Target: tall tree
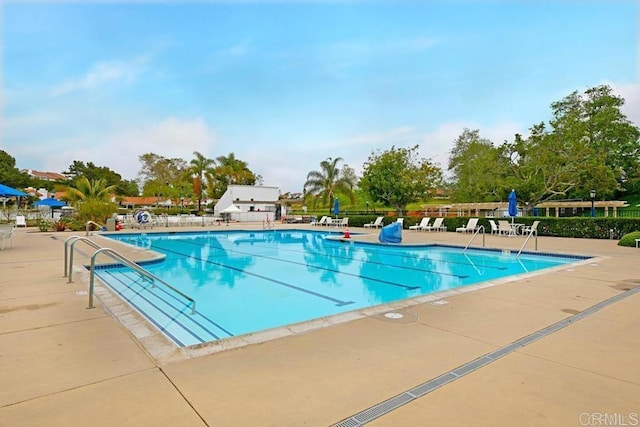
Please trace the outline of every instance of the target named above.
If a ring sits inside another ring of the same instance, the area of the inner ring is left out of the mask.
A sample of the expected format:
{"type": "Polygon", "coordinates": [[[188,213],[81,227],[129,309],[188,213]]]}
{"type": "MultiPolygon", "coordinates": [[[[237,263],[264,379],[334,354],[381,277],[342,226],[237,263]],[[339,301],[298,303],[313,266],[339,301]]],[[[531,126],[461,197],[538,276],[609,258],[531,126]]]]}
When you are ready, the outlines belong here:
{"type": "Polygon", "coordinates": [[[609,86],[602,85],[587,89],[583,94],[575,91],[561,100],[551,105],[553,118],[550,122],[552,132],[559,141],[573,150],[585,154],[582,158],[576,159],[582,163],[582,170],[586,172],[581,175],[581,180],[577,183],[573,196],[585,196],[591,187],[597,188],[599,195],[609,197],[619,192],[629,191],[640,179],[640,129],[628,120],[621,109],[625,102],[623,98],[615,95],[609,86]]]}
{"type": "Polygon", "coordinates": [[[430,196],[442,184],[442,172],[439,166],[435,165],[428,159],[418,157],[419,145],[409,148],[397,148],[393,146],[389,151],[372,153],[365,164],[360,186],[367,192],[374,201],[382,202],[395,208],[400,215],[408,204],[425,199],[430,196]]]}
{"type": "Polygon", "coordinates": [[[451,175],[451,197],[454,201],[477,202],[483,202],[500,200],[505,185],[504,181],[505,163],[500,155],[500,151],[490,140],[480,137],[479,130],[470,130],[465,128],[462,133],[454,142],[454,146],[450,154],[448,168],[451,175]]]}
{"type": "Polygon", "coordinates": [[[346,173],[344,168],[341,168],[337,165],[344,160],[340,156],[334,159],[328,158],[320,163],[320,170],[315,170],[308,173],[304,187],[305,198],[312,198],[314,206],[319,200],[322,205],[331,207],[331,201],[340,194],[346,196],[353,204],[355,200],[354,188],[356,184],[355,176],[349,167],[345,165],[346,173]]]}
{"type": "Polygon", "coordinates": [[[198,211],[200,211],[203,192],[204,179],[205,173],[211,173],[215,164],[215,160],[208,158],[196,151],[194,151],[194,158],[190,162],[190,171],[195,175],[194,180],[194,191],[198,198],[198,211]]]}
{"type": "Polygon", "coordinates": [[[65,188],[66,194],[65,198],[71,201],[95,201],[108,202],[113,195],[115,189],[115,185],[106,185],[105,181],[101,179],[93,180],[89,180],[83,176],[77,180],[75,188],[70,186],[65,188]]]}
{"type": "Polygon", "coordinates": [[[27,173],[23,172],[16,168],[16,159],[4,150],[0,150],[0,182],[11,187],[20,188],[24,188],[30,185],[31,180],[27,173]]]}

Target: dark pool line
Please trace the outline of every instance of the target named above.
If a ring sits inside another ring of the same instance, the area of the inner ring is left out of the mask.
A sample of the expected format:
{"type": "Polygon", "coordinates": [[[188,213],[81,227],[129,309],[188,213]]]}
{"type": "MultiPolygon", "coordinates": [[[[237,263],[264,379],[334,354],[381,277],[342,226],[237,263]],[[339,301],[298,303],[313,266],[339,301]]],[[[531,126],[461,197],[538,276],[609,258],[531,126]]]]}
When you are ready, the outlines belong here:
{"type": "MultiPolygon", "coordinates": [[[[284,250],[294,253],[303,253],[330,258],[347,260],[364,264],[369,264],[421,272],[453,277],[460,279],[465,279],[469,277],[468,275],[460,275],[407,266],[391,265],[374,261],[361,260],[349,257],[337,256],[310,251],[304,251],[285,249],[284,250]]],[[[219,247],[226,251],[240,254],[266,258],[268,257],[257,254],[219,247]]],[[[308,264],[299,264],[303,265],[334,272],[338,271],[319,266],[308,264]]],[[[441,262],[450,264],[471,265],[470,263],[442,260],[441,262]]],[[[395,283],[393,286],[400,286],[411,291],[417,287],[407,287],[404,285],[395,283]]],[[[393,256],[399,258],[415,259],[418,257],[411,257],[394,254],[393,256]]],[[[182,244],[199,245],[194,241],[181,241],[182,244]]],[[[488,266],[484,268],[490,268],[500,270],[506,270],[506,268],[500,267],[494,267],[488,266]]],[[[267,246],[262,246],[258,244],[253,246],[259,248],[270,248],[267,246]]],[[[198,236],[203,238],[210,237],[208,233],[206,235],[198,236]]],[[[371,280],[382,282],[374,278],[368,278],[371,280]]],[[[392,253],[386,252],[379,252],[387,255],[392,253]]],[[[342,274],[349,274],[349,273],[338,272],[342,274]]],[[[356,274],[355,277],[363,277],[356,274]]],[[[388,282],[388,284],[392,284],[396,282],[388,282]]],[[[277,241],[273,243],[279,243],[277,241]]],[[[295,263],[293,261],[288,262],[295,263]]],[[[209,240],[207,241],[210,245],[209,240]]]]}
{"type": "MultiPolygon", "coordinates": [[[[189,314],[189,318],[190,320],[215,337],[219,339],[219,336],[197,321],[195,318],[199,317],[217,329],[221,330],[230,337],[235,336],[235,334],[208,317],[203,315],[196,310],[196,314],[189,314]]],[[[161,293],[170,298],[181,306],[183,305],[183,300],[181,299],[173,292],[168,291],[165,287],[158,287],[157,288],[161,293]]],[[[123,275],[126,277],[130,277],[134,272],[126,267],[122,267],[124,268],[123,275]],[[124,273],[124,271],[128,271],[130,274],[124,273]]],[[[160,298],[173,308],[178,309],[175,305],[169,303],[165,298],[160,298]]],[[[137,281],[131,279],[134,283],[137,281]]]]}
{"type": "MultiPolygon", "coordinates": [[[[150,316],[144,316],[161,331],[171,338],[175,342],[181,347],[185,346],[185,344],[160,324],[156,320],[150,316]]],[[[123,299],[143,313],[146,312],[134,302],[129,299],[121,292],[116,288],[110,286],[110,288],[120,295],[123,299]]],[[[115,280],[116,280],[126,287],[131,289],[129,285],[125,284],[122,280],[114,276],[107,270],[105,270],[104,273],[109,275],[115,280]]],[[[184,330],[193,336],[201,342],[205,342],[202,339],[189,330],[182,324],[178,323],[182,328],[184,330]]],[[[134,290],[134,294],[139,297],[146,301],[151,305],[158,308],[152,303],[145,297],[137,291],[134,290]]],[[[162,310],[158,309],[158,310],[166,315],[170,318],[173,318],[162,310]]]]}
{"type": "MultiPolygon", "coordinates": [[[[227,248],[220,246],[212,246],[213,248],[238,254],[247,255],[269,259],[290,263],[296,265],[301,265],[331,272],[362,278],[403,288],[409,290],[421,288],[404,285],[400,283],[382,280],[375,278],[341,271],[311,264],[275,258],[250,252],[246,252],[227,248]]],[[[364,264],[371,264],[400,269],[411,270],[426,273],[431,273],[463,279],[468,278],[468,275],[460,275],[412,267],[396,265],[391,265],[379,262],[362,260],[353,258],[320,253],[309,251],[299,251],[289,250],[290,252],[323,256],[327,258],[341,259],[364,264]]],[[[197,245],[197,242],[181,242],[186,244],[197,245]]],[[[257,246],[260,248],[270,249],[268,246],[257,246]]],[[[207,243],[211,245],[208,241],[207,243]]]]}
{"type": "MultiPolygon", "coordinates": [[[[401,259],[419,260],[418,256],[398,254],[394,251],[379,250],[386,247],[380,244],[369,242],[350,242],[357,246],[376,246],[378,253],[401,259]]],[[[317,252],[280,248],[282,250],[294,253],[308,253],[314,255],[350,260],[364,263],[368,263],[387,266],[387,264],[371,261],[355,260],[357,259],[340,256],[333,256],[317,252]]],[[[438,261],[444,264],[469,265],[473,266],[473,263],[448,260],[444,259],[438,261]]],[[[423,249],[433,247],[435,245],[425,245],[415,246],[403,246],[402,250],[423,249]]],[[[447,275],[447,273],[436,272],[429,270],[412,267],[396,266],[399,268],[403,268],[432,273],[447,275]]],[[[344,241],[329,239],[323,239],[323,242],[335,245],[340,245],[345,243],[344,241]]],[[[486,265],[482,268],[493,269],[501,271],[507,270],[507,267],[486,265]]],[[[260,248],[268,248],[268,246],[261,246],[259,243],[264,243],[264,240],[255,245],[251,245],[260,248]]],[[[250,232],[264,234],[268,232],[255,231],[250,232]]],[[[462,278],[466,278],[469,276],[459,276],[453,275],[451,276],[462,278]]],[[[206,237],[211,237],[208,233],[206,237]]]]}
{"type": "MultiPolygon", "coordinates": [[[[302,266],[335,273],[341,274],[352,277],[360,278],[408,290],[413,290],[420,289],[420,286],[408,286],[400,283],[383,280],[380,279],[342,271],[325,267],[318,266],[311,264],[282,259],[253,253],[227,249],[223,247],[212,245],[209,241],[211,248],[226,252],[232,252],[237,254],[248,255],[255,257],[302,266]]],[[[450,275],[452,274],[441,273],[444,275],[449,275],[454,277],[463,279],[470,276],[450,275]]],[[[180,243],[196,246],[197,242],[182,242],[180,243]]],[[[183,254],[181,255],[200,260],[203,259],[192,257],[191,255],[183,254]]],[[[402,269],[405,267],[391,266],[386,266],[402,269]]],[[[432,272],[428,270],[422,270],[418,269],[417,271],[432,272]]],[[[377,264],[381,266],[386,264],[377,264]]],[[[175,253],[179,252],[171,251],[175,253]]]]}
{"type": "Polygon", "coordinates": [[[217,262],[192,256],[193,255],[186,254],[173,250],[164,248],[153,243],[150,247],[159,249],[166,252],[175,254],[193,259],[221,267],[226,268],[248,275],[255,277],[286,287],[324,299],[334,302],[338,306],[343,306],[355,303],[354,301],[347,301],[339,300],[329,296],[284,282],[265,276],[247,271],[242,269],[217,262]]]}

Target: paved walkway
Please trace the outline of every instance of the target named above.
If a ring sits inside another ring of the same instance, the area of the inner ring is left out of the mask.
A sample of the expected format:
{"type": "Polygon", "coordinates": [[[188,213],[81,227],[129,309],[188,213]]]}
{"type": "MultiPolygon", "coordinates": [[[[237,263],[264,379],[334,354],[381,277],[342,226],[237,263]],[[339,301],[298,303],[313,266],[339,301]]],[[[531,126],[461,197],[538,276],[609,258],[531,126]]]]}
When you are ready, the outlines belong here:
{"type": "MultiPolygon", "coordinates": [[[[167,355],[144,340],[148,330],[119,311],[121,306],[96,301],[98,308],[87,310],[86,274],[77,274],[70,285],[63,276],[63,243],[70,233],[40,233],[33,229],[18,229],[11,246],[0,253],[0,426],[267,426],[332,426],[384,401],[608,299],[633,289],[640,284],[640,249],[618,247],[615,241],[539,237],[539,251],[594,255],[595,260],[467,292],[450,292],[443,297],[447,304],[396,305],[394,310],[405,314],[404,319],[390,320],[374,310],[368,315],[303,333],[295,333],[256,344],[210,354],[174,350],[167,355]]],[[[451,425],[498,426],[538,426],[605,425],[637,425],[640,408],[640,293],[635,293],[371,421],[370,425],[383,426],[451,425]]],[[[465,245],[471,236],[452,233],[427,233],[404,231],[404,242],[437,242],[465,245]]],[[[523,238],[486,236],[486,246],[518,250],[523,238]]],[[[86,263],[90,247],[79,245],[78,263],[86,263]]],[[[152,255],[135,249],[127,254],[138,259],[152,255]]],[[[376,230],[357,239],[376,240],[376,230]]]]}

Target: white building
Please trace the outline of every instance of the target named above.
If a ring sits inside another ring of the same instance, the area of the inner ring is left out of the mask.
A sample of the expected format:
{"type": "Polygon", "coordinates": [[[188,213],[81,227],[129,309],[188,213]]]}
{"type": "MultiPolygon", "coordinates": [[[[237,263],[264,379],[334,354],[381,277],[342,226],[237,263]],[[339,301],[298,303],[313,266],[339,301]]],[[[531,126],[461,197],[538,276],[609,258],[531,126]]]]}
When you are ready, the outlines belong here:
{"type": "Polygon", "coordinates": [[[274,187],[245,185],[229,185],[226,191],[214,207],[214,212],[215,216],[222,216],[221,212],[233,204],[240,209],[240,213],[234,213],[230,214],[230,219],[242,222],[257,221],[265,221],[268,215],[271,221],[275,220],[279,197],[279,187],[274,187]]]}

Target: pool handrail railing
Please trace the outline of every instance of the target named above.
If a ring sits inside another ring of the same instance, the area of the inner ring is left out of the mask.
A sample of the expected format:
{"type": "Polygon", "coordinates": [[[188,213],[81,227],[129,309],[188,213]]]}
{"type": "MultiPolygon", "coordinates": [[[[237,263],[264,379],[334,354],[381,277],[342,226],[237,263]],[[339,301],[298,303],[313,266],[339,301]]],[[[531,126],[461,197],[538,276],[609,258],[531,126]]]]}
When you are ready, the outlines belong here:
{"type": "Polygon", "coordinates": [[[72,283],[73,256],[74,250],[75,245],[77,241],[83,241],[95,249],[100,249],[101,247],[94,242],[88,238],[79,236],[71,236],[65,240],[64,255],[64,276],[62,277],[67,277],[67,273],[69,276],[68,283],[72,283]],[[69,245],[71,249],[69,254],[69,245]]]}
{"type": "Polygon", "coordinates": [[[95,276],[95,261],[97,256],[102,253],[112,258],[129,267],[142,276],[149,279],[154,287],[156,282],[162,284],[180,295],[191,303],[191,315],[196,314],[196,301],[191,297],[181,291],[143,268],[133,261],[127,258],[118,252],[110,248],[104,247],[95,251],[91,258],[90,269],[89,302],[88,309],[93,309],[93,299],[95,276]]]}
{"type": "Polygon", "coordinates": [[[475,238],[479,233],[481,230],[482,232],[483,239],[482,246],[485,247],[485,230],[483,225],[478,225],[480,226],[477,226],[473,235],[468,243],[465,247],[463,251],[463,254],[467,250],[475,238]]]}

